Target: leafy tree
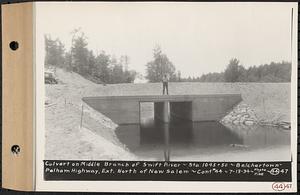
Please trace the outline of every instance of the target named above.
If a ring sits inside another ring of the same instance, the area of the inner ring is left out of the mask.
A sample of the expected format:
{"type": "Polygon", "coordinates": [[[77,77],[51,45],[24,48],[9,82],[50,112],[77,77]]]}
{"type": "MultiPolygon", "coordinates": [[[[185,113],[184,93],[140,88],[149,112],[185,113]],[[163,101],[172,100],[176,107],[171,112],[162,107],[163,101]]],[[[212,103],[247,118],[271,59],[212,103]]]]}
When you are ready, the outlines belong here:
{"type": "Polygon", "coordinates": [[[84,34],[85,33],[81,33],[81,35],[77,37],[73,40],[73,45],[71,49],[72,56],[72,65],[71,63],[74,72],[76,72],[82,75],[88,75],[89,69],[89,51],[87,47],[88,43],[87,44],[87,39],[84,34]]]}
{"type": "Polygon", "coordinates": [[[170,75],[169,76],[171,81],[175,81],[176,80],[175,67],[171,61],[170,61],[166,55],[162,53],[160,46],[156,46],[153,51],[153,57],[154,59],[146,64],[146,77],[149,81],[150,82],[160,82],[164,74],[170,75]]]}
{"type": "Polygon", "coordinates": [[[122,83],[124,79],[123,69],[122,65],[117,64],[113,66],[111,72],[111,83],[122,83]]]}
{"type": "Polygon", "coordinates": [[[88,54],[88,74],[92,76],[94,76],[94,73],[96,69],[95,68],[96,62],[96,58],[93,52],[94,51],[89,51],[88,54]]]}
{"type": "Polygon", "coordinates": [[[134,82],[135,79],[137,75],[137,72],[133,70],[125,70],[124,75],[124,81],[122,81],[126,83],[130,83],[134,82]]]}
{"type": "Polygon", "coordinates": [[[61,67],[64,65],[65,61],[65,48],[63,43],[58,39],[53,40],[50,35],[46,35],[44,36],[45,44],[45,62],[44,60],[45,65],[50,65],[54,66],[61,67]]]}
{"type": "Polygon", "coordinates": [[[228,82],[237,82],[239,77],[239,60],[235,58],[234,58],[232,59],[231,59],[224,73],[225,81],[228,82]]]}
{"type": "Polygon", "coordinates": [[[105,83],[109,83],[110,81],[110,72],[109,68],[110,62],[110,56],[108,55],[103,51],[96,57],[95,70],[94,76],[99,79],[103,82],[105,83]]]}
{"type": "Polygon", "coordinates": [[[247,82],[248,78],[247,77],[247,70],[241,65],[239,65],[238,68],[238,75],[237,82],[247,82]]]}

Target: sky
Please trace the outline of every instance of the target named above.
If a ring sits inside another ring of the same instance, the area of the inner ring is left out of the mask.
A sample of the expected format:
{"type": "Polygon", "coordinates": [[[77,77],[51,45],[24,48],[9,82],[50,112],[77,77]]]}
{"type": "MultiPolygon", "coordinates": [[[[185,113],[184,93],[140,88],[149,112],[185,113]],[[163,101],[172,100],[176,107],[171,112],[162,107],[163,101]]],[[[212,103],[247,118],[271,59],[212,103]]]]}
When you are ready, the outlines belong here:
{"type": "Polygon", "coordinates": [[[103,50],[108,54],[118,57],[125,55],[129,55],[129,67],[145,75],[145,65],[153,59],[153,49],[156,45],[160,46],[169,59],[181,73],[183,77],[193,76],[197,77],[205,73],[224,71],[231,58],[238,58],[244,67],[280,61],[291,61],[291,15],[292,3],[197,3],[128,3],[60,2],[53,3],[47,2],[38,2],[36,8],[36,26],[39,43],[43,44],[42,38],[44,34],[49,34],[53,38],[59,38],[65,45],[68,51],[71,46],[71,31],[79,26],[88,38],[88,47],[96,54],[103,50]]]}

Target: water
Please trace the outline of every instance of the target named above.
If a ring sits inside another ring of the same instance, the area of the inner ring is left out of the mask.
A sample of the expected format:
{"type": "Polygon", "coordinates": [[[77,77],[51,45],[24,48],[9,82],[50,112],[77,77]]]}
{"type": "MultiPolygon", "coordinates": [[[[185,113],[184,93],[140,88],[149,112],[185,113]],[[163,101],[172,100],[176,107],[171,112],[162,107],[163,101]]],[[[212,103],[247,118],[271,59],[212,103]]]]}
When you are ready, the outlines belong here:
{"type": "Polygon", "coordinates": [[[136,125],[120,125],[115,132],[119,140],[134,154],[141,160],[174,160],[178,161],[182,160],[187,161],[211,160],[218,161],[257,161],[280,160],[290,160],[290,131],[274,127],[258,126],[225,126],[218,122],[196,122],[186,121],[172,117],[170,123],[165,123],[154,119],[153,114],[146,110],[142,114],[141,123],[136,125]]]}

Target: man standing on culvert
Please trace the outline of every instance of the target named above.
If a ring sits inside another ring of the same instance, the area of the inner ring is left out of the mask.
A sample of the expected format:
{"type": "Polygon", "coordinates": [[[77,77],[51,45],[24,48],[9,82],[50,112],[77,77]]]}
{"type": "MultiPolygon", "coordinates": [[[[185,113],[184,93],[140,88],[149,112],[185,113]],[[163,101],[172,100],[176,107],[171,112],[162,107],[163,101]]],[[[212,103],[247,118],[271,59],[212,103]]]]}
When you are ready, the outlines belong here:
{"type": "Polygon", "coordinates": [[[165,73],[162,79],[163,85],[163,96],[165,93],[165,89],[166,91],[167,96],[168,94],[168,77],[165,73]]]}

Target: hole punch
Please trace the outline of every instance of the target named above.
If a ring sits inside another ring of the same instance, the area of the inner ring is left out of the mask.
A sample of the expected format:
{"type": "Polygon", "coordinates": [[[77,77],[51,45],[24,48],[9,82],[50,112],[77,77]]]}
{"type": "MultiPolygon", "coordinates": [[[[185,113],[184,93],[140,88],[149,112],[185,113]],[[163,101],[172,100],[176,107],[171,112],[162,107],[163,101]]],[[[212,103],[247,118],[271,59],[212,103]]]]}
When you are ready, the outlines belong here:
{"type": "Polygon", "coordinates": [[[11,148],[11,152],[16,155],[20,153],[20,146],[18,145],[13,145],[11,148]]]}
{"type": "Polygon", "coordinates": [[[18,49],[19,47],[19,43],[16,41],[12,41],[12,43],[11,41],[9,45],[10,47],[13,51],[14,51],[18,49]]]}

